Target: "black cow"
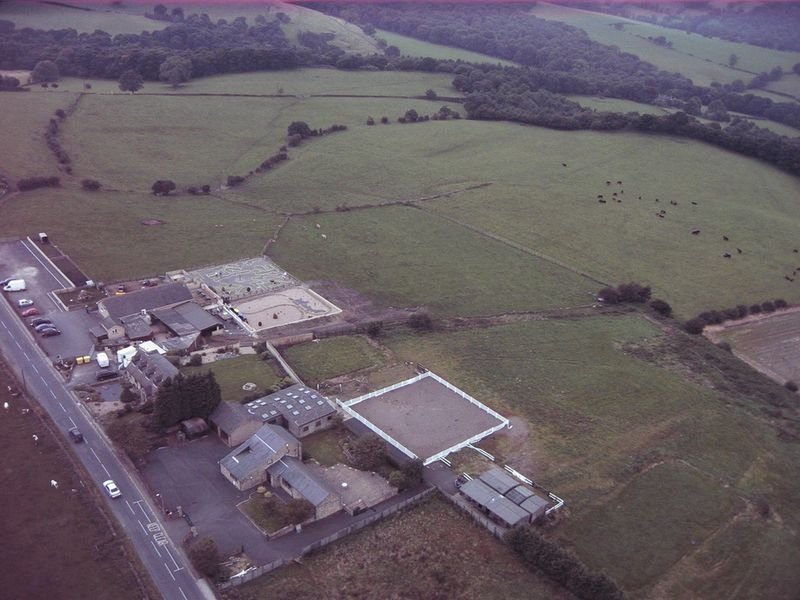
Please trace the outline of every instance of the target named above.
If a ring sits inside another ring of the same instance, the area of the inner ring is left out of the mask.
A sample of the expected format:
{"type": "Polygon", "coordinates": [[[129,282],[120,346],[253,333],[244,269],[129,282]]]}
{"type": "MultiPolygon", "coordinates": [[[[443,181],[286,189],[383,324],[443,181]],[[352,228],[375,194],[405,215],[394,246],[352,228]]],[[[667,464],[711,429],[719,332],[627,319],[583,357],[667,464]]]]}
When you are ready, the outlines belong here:
{"type": "Polygon", "coordinates": [[[726,253],[723,254],[723,257],[726,258],[730,258],[732,257],[731,254],[726,252],[726,253]]]}
{"type": "Polygon", "coordinates": [[[701,231],[700,229],[695,229],[697,230],[692,230],[691,233],[693,235],[698,235],[702,232],[701,231]]]}

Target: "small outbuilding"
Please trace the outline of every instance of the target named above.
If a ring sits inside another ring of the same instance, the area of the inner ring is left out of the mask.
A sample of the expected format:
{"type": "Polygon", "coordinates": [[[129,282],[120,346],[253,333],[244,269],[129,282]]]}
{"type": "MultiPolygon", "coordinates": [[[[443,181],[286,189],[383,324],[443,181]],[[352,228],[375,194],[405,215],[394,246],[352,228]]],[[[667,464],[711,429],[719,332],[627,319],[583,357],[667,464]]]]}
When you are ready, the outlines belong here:
{"type": "Polygon", "coordinates": [[[180,423],[180,430],[183,432],[187,439],[194,439],[202,436],[209,432],[209,427],[205,420],[199,417],[195,417],[185,420],[180,423]]]}
{"type": "Polygon", "coordinates": [[[240,405],[234,406],[226,402],[221,402],[209,417],[210,422],[220,439],[231,448],[241,444],[251,436],[255,434],[262,426],[262,422],[241,409],[240,405]]]}

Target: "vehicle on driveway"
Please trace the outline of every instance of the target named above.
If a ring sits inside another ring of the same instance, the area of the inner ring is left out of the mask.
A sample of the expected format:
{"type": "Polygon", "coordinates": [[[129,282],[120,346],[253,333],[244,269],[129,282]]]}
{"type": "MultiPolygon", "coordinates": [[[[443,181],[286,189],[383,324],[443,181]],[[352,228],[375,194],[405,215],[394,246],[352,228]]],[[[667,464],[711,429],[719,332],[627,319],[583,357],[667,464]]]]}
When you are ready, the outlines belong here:
{"type": "Polygon", "coordinates": [[[41,337],[51,337],[61,335],[61,331],[55,328],[47,328],[42,331],[38,332],[43,336],[41,337]]]}
{"type": "Polygon", "coordinates": [[[29,317],[39,315],[40,313],[38,309],[34,307],[22,311],[21,316],[24,317],[29,317]]]}
{"type": "Polygon", "coordinates": [[[48,329],[57,329],[55,325],[52,322],[48,321],[47,322],[39,324],[34,326],[34,328],[37,333],[41,333],[43,330],[48,329]]]}
{"type": "Polygon", "coordinates": [[[110,479],[103,482],[103,486],[107,494],[112,498],[116,498],[121,496],[121,492],[113,480],[110,479]]]}
{"type": "Polygon", "coordinates": [[[102,381],[114,378],[120,374],[116,371],[112,370],[105,370],[101,371],[96,371],[96,381],[102,381]]]}
{"type": "Polygon", "coordinates": [[[36,327],[43,324],[52,324],[52,320],[42,317],[38,318],[36,318],[31,320],[29,323],[31,327],[36,327]]]}
{"type": "Polygon", "coordinates": [[[77,427],[74,427],[69,430],[69,436],[74,443],[80,443],[84,441],[83,435],[77,427]]]}
{"type": "Polygon", "coordinates": [[[28,307],[33,305],[34,303],[32,300],[28,299],[21,299],[19,300],[18,301],[18,306],[21,307],[28,307]]]}

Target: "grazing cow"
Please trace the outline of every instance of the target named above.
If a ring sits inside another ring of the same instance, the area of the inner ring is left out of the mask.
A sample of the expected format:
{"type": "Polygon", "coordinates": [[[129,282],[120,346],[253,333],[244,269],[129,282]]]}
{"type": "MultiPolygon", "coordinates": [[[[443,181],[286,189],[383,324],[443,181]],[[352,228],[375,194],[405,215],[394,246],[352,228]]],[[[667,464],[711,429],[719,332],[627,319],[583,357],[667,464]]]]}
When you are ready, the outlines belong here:
{"type": "Polygon", "coordinates": [[[611,196],[616,197],[617,195],[617,193],[615,192],[611,194],[613,195],[611,196]]]}
{"type": "Polygon", "coordinates": [[[659,202],[659,198],[655,198],[655,202],[659,202]]]}
{"type": "Polygon", "coordinates": [[[794,249],[793,251],[794,253],[798,253],[798,249],[794,249]]]}
{"type": "Polygon", "coordinates": [[[736,249],[738,254],[742,254],[742,250],[741,249],[737,247],[736,249]]]}
{"type": "Polygon", "coordinates": [[[567,167],[567,164],[566,163],[562,163],[562,167],[567,167]]]}
{"type": "Polygon", "coordinates": [[[606,181],[606,185],[608,186],[611,185],[611,181],[606,181]]]}
{"type": "Polygon", "coordinates": [[[666,211],[662,209],[660,212],[660,213],[665,215],[666,213],[666,211]]]}
{"type": "Polygon", "coordinates": [[[600,194],[596,197],[598,198],[602,198],[604,197],[603,194],[600,194]]]}
{"type": "Polygon", "coordinates": [[[725,241],[729,241],[729,240],[728,236],[723,235],[723,240],[725,241]]]}
{"type": "Polygon", "coordinates": [[[691,201],[692,206],[693,205],[697,205],[697,202],[693,201],[691,201]]]}
{"type": "Polygon", "coordinates": [[[620,190],[620,194],[624,194],[624,190],[620,190]]]}
{"type": "Polygon", "coordinates": [[[698,235],[702,232],[701,231],[700,229],[694,229],[696,230],[692,230],[691,233],[693,235],[698,235]]]}
{"type": "Polygon", "coordinates": [[[617,183],[618,185],[622,185],[623,183],[623,182],[618,180],[617,183]]]}
{"type": "Polygon", "coordinates": [[[788,276],[789,275],[785,275],[784,278],[788,281],[793,282],[794,280],[793,278],[788,276]]]}
{"type": "Polygon", "coordinates": [[[638,199],[640,200],[643,198],[640,196],[638,196],[638,199]]]}
{"type": "Polygon", "coordinates": [[[732,257],[731,254],[726,252],[726,253],[723,254],[723,257],[726,258],[730,258],[732,257]]]}
{"type": "Polygon", "coordinates": [[[664,214],[659,213],[655,213],[657,217],[662,218],[664,218],[664,214]]]}
{"type": "Polygon", "coordinates": [[[622,200],[618,198],[615,200],[619,203],[623,202],[622,201],[622,200]]]}
{"type": "Polygon", "coordinates": [[[598,200],[599,203],[606,203],[606,200],[605,200],[601,198],[601,199],[598,200]]]}

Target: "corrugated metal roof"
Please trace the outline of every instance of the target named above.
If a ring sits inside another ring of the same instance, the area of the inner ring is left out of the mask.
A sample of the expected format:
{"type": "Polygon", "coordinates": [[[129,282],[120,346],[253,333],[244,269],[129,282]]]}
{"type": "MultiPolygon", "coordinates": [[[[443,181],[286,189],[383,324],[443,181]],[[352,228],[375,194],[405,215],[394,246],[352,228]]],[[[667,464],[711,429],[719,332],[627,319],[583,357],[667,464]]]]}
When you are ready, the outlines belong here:
{"type": "Polygon", "coordinates": [[[263,426],[245,442],[239,446],[221,460],[220,464],[226,468],[236,480],[243,480],[258,470],[266,470],[284,455],[279,451],[285,446],[295,447],[300,444],[297,439],[283,428],[267,424],[263,426]]]}
{"type": "Polygon", "coordinates": [[[282,459],[269,468],[268,471],[272,476],[279,476],[294,489],[298,491],[303,497],[316,507],[326,500],[332,493],[325,484],[313,475],[305,466],[301,461],[295,458],[288,457],[282,459]]]}
{"type": "Polygon", "coordinates": [[[541,515],[549,504],[549,501],[544,499],[537,495],[533,495],[520,505],[520,506],[529,512],[535,518],[541,515]]]}
{"type": "Polygon", "coordinates": [[[491,469],[480,475],[479,479],[503,495],[513,488],[517,486],[520,482],[509,475],[501,469],[493,466],[491,469]]]}
{"type": "Polygon", "coordinates": [[[465,496],[486,509],[492,514],[508,525],[513,526],[530,518],[530,513],[503,496],[498,492],[479,480],[474,479],[461,486],[460,492],[465,496]]]}
{"type": "Polygon", "coordinates": [[[520,505],[527,499],[535,493],[521,484],[508,491],[505,495],[508,499],[515,503],[515,504],[520,505]]]}

